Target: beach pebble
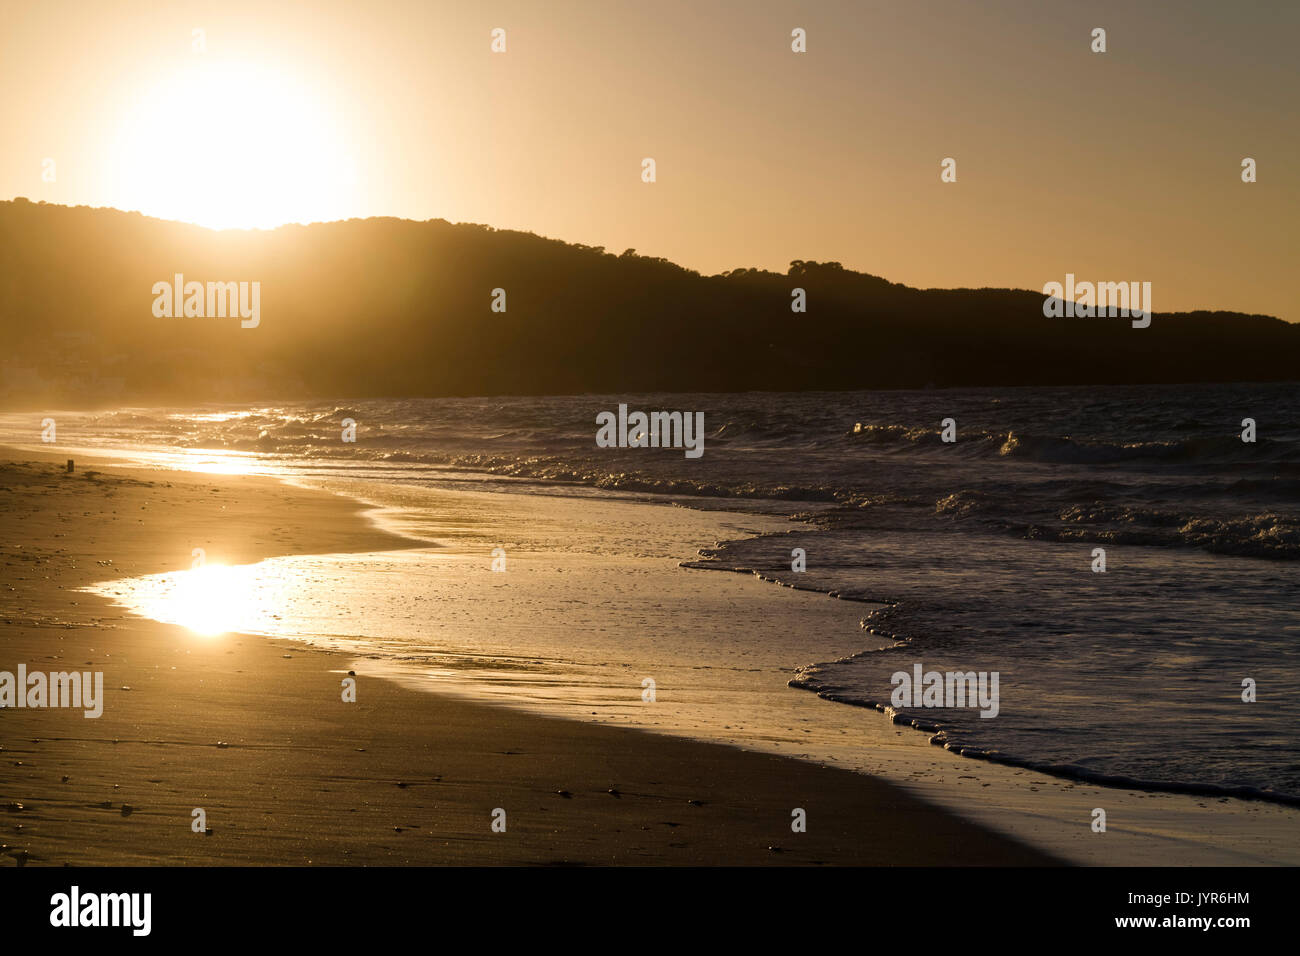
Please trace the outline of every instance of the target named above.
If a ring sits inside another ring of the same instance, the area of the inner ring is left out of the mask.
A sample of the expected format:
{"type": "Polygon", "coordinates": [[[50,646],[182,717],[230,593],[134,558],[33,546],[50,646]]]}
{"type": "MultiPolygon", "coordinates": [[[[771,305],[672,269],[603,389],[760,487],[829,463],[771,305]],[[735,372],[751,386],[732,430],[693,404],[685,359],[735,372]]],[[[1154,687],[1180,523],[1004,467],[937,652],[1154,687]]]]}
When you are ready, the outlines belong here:
{"type": "Polygon", "coordinates": [[[566,799],[571,799],[572,795],[569,791],[560,789],[554,792],[562,797],[566,799]]]}
{"type": "Polygon", "coordinates": [[[606,792],[617,798],[621,797],[620,793],[617,789],[611,788],[606,792]]]}

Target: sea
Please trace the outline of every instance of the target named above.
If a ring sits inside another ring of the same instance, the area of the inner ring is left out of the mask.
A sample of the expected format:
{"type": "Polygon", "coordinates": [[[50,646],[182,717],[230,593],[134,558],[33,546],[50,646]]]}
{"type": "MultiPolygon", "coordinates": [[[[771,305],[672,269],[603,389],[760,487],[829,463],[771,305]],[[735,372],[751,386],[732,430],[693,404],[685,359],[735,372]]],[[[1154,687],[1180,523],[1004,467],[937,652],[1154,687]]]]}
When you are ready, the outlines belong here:
{"type": "Polygon", "coordinates": [[[783,693],[814,693],[840,706],[872,708],[963,755],[1104,783],[1300,803],[1300,390],[1289,384],[1209,385],[719,394],[648,394],[375,400],[0,414],[0,443],[37,445],[44,417],[56,419],[59,444],[166,467],[488,492],[631,500],[787,519],[789,529],[707,542],[681,562],[681,574],[736,573],[862,605],[861,650],[791,666],[783,693]],[[703,412],[703,455],[691,458],[681,448],[599,447],[598,415],[627,410],[703,412]],[[944,696],[932,701],[899,699],[900,676],[920,666],[922,673],[998,675],[997,716],[944,696]],[[356,441],[343,440],[346,419],[356,424],[356,441]]]}

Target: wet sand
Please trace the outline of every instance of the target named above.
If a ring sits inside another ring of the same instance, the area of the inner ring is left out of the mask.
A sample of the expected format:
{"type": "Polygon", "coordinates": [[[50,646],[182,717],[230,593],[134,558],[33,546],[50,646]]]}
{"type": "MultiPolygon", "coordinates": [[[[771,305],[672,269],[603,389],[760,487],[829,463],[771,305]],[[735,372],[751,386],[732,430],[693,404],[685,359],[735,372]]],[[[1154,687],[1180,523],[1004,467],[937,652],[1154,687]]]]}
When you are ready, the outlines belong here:
{"type": "Polygon", "coordinates": [[[364,552],[410,547],[412,541],[380,531],[353,500],[268,479],[124,469],[84,460],[70,476],[52,456],[10,451],[13,461],[0,465],[0,670],[103,670],[106,694],[103,717],[87,720],[80,710],[6,709],[0,717],[0,854],[25,864],[690,864],[1036,865],[1055,861],[1049,854],[933,805],[877,777],[805,761],[631,729],[558,719],[411,688],[358,671],[357,703],[343,703],[339,686],[353,659],[293,642],[230,634],[216,639],[126,614],[102,598],[73,589],[114,577],[186,569],[196,546],[235,564],[277,555],[364,552]],[[791,832],[794,809],[806,810],[807,833],[791,832]],[[194,810],[201,809],[210,833],[194,832],[194,810]],[[505,833],[491,829],[496,809],[505,810],[505,833]]]}

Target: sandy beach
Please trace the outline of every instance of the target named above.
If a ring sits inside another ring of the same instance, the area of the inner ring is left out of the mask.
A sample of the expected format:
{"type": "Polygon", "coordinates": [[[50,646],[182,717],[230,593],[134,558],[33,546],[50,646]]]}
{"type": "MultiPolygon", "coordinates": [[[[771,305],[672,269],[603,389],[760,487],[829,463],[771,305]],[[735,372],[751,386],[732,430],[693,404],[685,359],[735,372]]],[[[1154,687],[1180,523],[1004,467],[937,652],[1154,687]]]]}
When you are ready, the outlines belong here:
{"type": "Polygon", "coordinates": [[[783,519],[598,499],[450,491],[329,481],[336,493],[265,478],[155,470],[81,459],[71,476],[53,456],[14,450],[0,472],[4,509],[3,668],[104,670],[104,716],[90,721],[74,710],[6,710],[0,800],[7,807],[4,854],[33,864],[280,863],[533,863],[977,865],[1227,865],[1299,862],[1300,810],[1266,803],[1105,788],[956,756],[874,712],[835,704],[784,686],[794,662],[749,653],[768,632],[805,632],[809,656],[860,650],[862,606],[737,575],[679,568],[694,547],[784,525],[783,519]],[[323,645],[307,633],[292,641],[239,634],[207,635],[126,612],[103,596],[73,589],[112,580],[188,569],[194,547],[225,564],[281,567],[334,616],[329,597],[361,602],[373,633],[401,625],[393,603],[495,662],[514,644],[632,627],[664,636],[665,648],[647,668],[660,679],[664,700],[649,708],[638,699],[640,669],[627,671],[628,693],[611,692],[608,678],[562,678],[458,664],[435,668],[323,645]],[[698,665],[671,638],[688,627],[735,648],[744,665],[724,674],[698,665]],[[491,574],[489,553],[509,541],[510,575],[491,574]],[[343,703],[339,686],[351,670],[358,681],[356,703],[343,703]],[[1096,807],[1109,814],[1106,834],[1089,828],[1096,807]],[[194,809],[203,809],[210,835],[191,831],[194,809]],[[790,829],[796,807],[807,813],[807,833],[790,829]],[[507,813],[504,834],[490,828],[498,807],[507,813]],[[375,577],[371,591],[352,582],[375,577]]]}
{"type": "MultiPolygon", "coordinates": [[[[1053,862],[1052,856],[924,801],[881,779],[835,767],[631,729],[557,719],[406,687],[358,673],[358,702],[342,703],[339,683],[353,665],[346,657],[295,643],[228,634],[217,640],[127,614],[76,588],[115,577],[185,569],[196,546],[235,564],[277,555],[370,552],[412,547],[412,541],[379,531],[354,500],[266,479],[136,470],[80,459],[75,474],[65,475],[60,458],[23,451],[1,466],[4,668],[103,670],[106,694],[103,716],[91,721],[78,710],[6,709],[0,729],[5,858],[30,865],[184,864],[717,864],[1032,865],[1053,862]],[[793,808],[807,810],[807,833],[791,832],[793,808]],[[497,807],[506,810],[506,833],[490,827],[497,807]],[[194,810],[202,809],[210,834],[193,831],[194,810]]],[[[791,700],[818,702],[791,690],[791,700]]]]}

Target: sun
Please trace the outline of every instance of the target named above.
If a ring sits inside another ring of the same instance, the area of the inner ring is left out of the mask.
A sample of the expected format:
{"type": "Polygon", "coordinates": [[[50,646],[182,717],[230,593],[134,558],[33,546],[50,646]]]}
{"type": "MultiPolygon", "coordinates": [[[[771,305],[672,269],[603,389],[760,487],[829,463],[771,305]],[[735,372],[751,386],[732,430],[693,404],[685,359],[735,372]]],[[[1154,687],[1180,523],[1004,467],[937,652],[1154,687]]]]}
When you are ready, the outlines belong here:
{"type": "Polygon", "coordinates": [[[153,216],[196,223],[213,228],[270,228],[287,223],[344,218],[356,184],[351,148],[322,95],[303,82],[265,65],[201,57],[135,98],[120,120],[110,151],[115,206],[153,216]]]}

